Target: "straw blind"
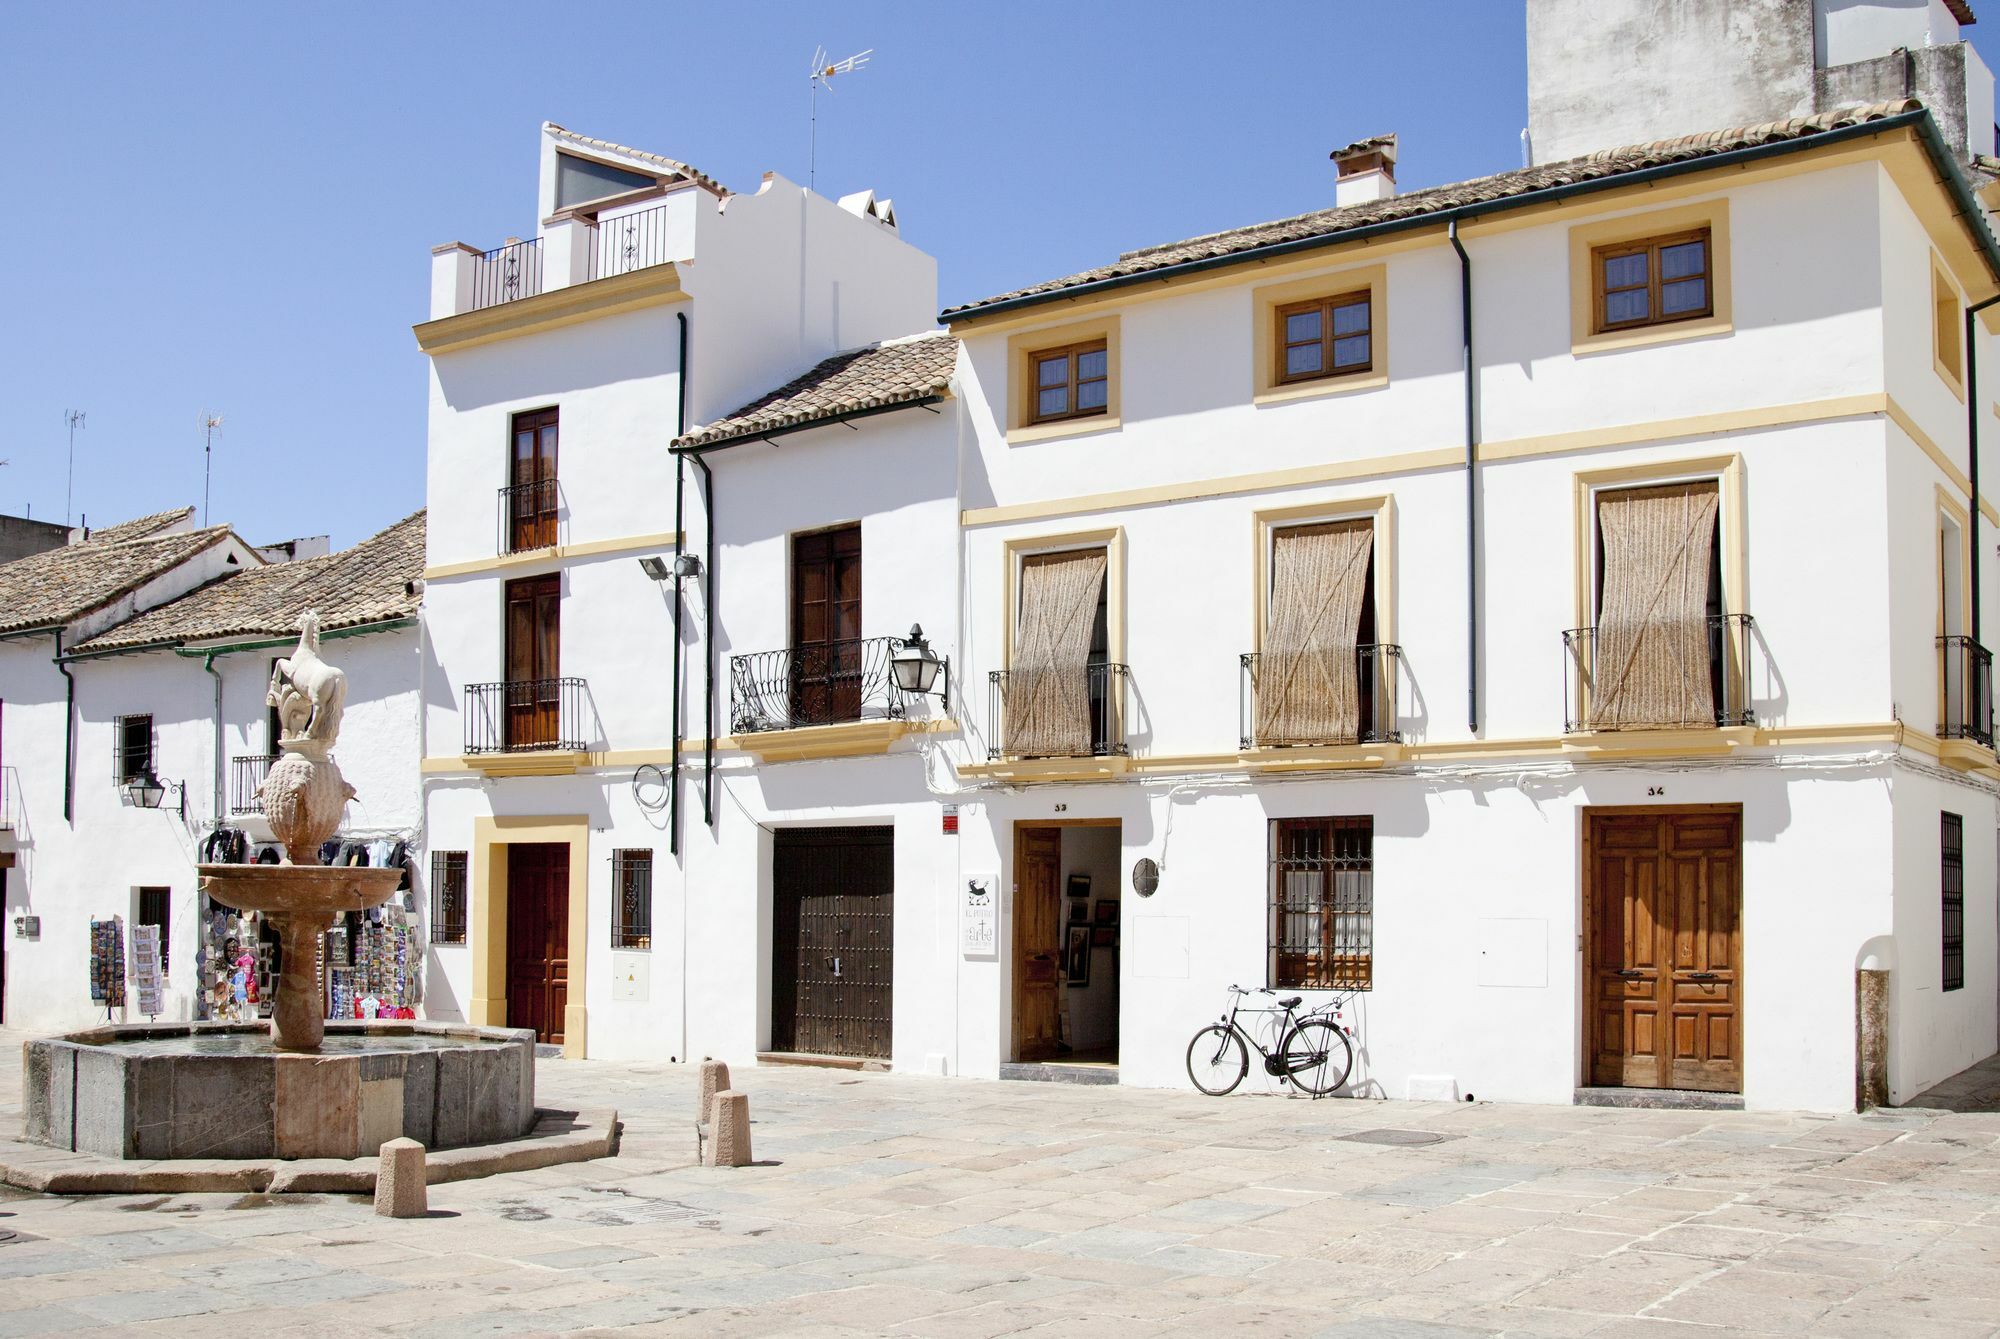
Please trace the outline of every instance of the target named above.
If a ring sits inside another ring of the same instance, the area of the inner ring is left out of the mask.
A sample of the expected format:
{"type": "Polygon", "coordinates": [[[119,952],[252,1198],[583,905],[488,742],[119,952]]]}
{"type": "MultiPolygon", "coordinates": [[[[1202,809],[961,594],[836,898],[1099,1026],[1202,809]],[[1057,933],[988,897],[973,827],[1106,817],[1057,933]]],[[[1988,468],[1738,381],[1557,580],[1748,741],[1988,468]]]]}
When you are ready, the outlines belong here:
{"type": "Polygon", "coordinates": [[[1290,527],[1273,534],[1271,606],[1256,679],[1257,741],[1265,745],[1357,742],[1360,716],[1357,644],[1373,537],[1372,520],[1290,527]]]}
{"type": "Polygon", "coordinates": [[[1086,668],[1090,652],[1096,608],[1108,565],[1106,551],[1098,549],[1029,556],[1022,561],[1021,609],[1006,701],[1007,753],[1024,757],[1073,757],[1091,754],[1091,726],[1086,668]]]}
{"type": "Polygon", "coordinates": [[[1713,725],[1714,715],[1707,608],[1718,497],[1716,484],[1707,482],[1618,491],[1600,496],[1597,512],[1605,560],[1589,718],[1593,729],[1713,725]]]}

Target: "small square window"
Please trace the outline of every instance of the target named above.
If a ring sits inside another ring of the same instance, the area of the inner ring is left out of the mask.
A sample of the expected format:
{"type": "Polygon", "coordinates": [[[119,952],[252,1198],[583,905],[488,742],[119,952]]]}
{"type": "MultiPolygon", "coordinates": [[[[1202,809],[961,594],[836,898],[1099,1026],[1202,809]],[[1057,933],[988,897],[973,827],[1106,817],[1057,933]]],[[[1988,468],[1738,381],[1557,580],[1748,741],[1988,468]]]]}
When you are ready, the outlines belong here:
{"type": "Polygon", "coordinates": [[[1280,384],[1367,372],[1373,369],[1372,293],[1365,291],[1287,305],[1276,309],[1279,328],[1279,364],[1275,378],[1280,384]]]}
{"type": "Polygon", "coordinates": [[[1705,229],[1596,248],[1592,254],[1596,333],[1658,325],[1714,314],[1711,234],[1705,229]]]}
{"type": "Polygon", "coordinates": [[[1104,414],[1108,406],[1109,370],[1107,342],[1101,340],[1032,354],[1031,359],[1035,369],[1035,394],[1030,422],[1039,423],[1104,414]]]}

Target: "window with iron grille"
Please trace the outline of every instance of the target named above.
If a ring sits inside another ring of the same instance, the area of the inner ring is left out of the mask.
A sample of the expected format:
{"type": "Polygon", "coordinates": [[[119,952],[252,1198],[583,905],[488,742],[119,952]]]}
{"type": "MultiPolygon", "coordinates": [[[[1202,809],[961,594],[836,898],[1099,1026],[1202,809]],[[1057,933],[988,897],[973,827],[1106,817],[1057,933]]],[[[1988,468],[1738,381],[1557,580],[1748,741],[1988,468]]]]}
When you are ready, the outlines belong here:
{"type": "Polygon", "coordinates": [[[113,780],[116,785],[122,785],[151,773],[154,767],[153,719],[150,714],[119,716],[113,738],[114,750],[113,780]]]}
{"type": "Polygon", "coordinates": [[[653,852],[648,849],[615,850],[613,857],[613,917],[611,947],[624,949],[649,949],[652,901],[652,872],[653,852]]]}
{"type": "Polygon", "coordinates": [[[1964,980],[1963,881],[1962,820],[1960,815],[1943,811],[1941,815],[1942,989],[1947,991],[1963,988],[1964,980]]]}
{"type": "Polygon", "coordinates": [[[1272,824],[1268,936],[1270,984],[1276,988],[1367,990],[1372,986],[1372,817],[1281,819],[1272,824]]]}
{"type": "Polygon", "coordinates": [[[431,863],[430,900],[430,942],[444,944],[464,944],[467,938],[467,853],[462,851],[435,851],[431,863]]]}

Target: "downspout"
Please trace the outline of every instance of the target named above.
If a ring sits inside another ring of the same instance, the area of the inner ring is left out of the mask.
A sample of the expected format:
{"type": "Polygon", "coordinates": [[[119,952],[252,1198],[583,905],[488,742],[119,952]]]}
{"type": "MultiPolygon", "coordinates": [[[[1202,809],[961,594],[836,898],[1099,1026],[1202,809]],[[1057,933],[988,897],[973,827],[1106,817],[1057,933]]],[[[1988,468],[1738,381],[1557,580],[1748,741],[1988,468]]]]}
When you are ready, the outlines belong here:
{"type": "Polygon", "coordinates": [[[712,829],[714,825],[712,794],[714,767],[714,710],[715,700],[714,677],[715,665],[714,638],[716,533],[714,477],[701,452],[690,453],[704,480],[706,544],[704,618],[704,736],[703,822],[712,829]]]}
{"type": "Polygon", "coordinates": [[[223,699],[223,678],[215,666],[217,651],[211,650],[204,655],[204,669],[214,680],[213,731],[213,758],[212,815],[216,825],[220,828],[223,812],[223,762],[224,740],[223,699]]]}
{"type": "Polygon", "coordinates": [[[65,743],[63,813],[65,821],[74,825],[73,803],[75,754],[75,683],[72,670],[63,660],[63,628],[54,629],[55,665],[66,681],[65,710],[65,743]]]}
{"type": "MultiPolygon", "coordinates": [[[[675,515],[676,575],[673,598],[672,700],[671,711],[671,765],[669,771],[669,847],[671,855],[679,856],[683,671],[683,600],[680,587],[679,560],[685,552],[685,458],[676,453],[675,515]]],[[[679,328],[679,360],[676,441],[685,434],[687,427],[687,406],[688,325],[685,311],[676,311],[679,328]]]]}
{"type": "Polygon", "coordinates": [[[1968,551],[1970,555],[1969,592],[1971,609],[1969,633],[1974,644],[1981,644],[1981,566],[1978,536],[1980,505],[1980,413],[1978,405],[1977,346],[1977,313],[2000,302],[2000,293],[1992,297],[1967,307],[1965,314],[1965,347],[1968,436],[1968,473],[1970,500],[1968,527],[1968,551]]]}
{"type": "Polygon", "coordinates": [[[1461,269],[1462,354],[1464,378],[1464,421],[1467,570],[1467,650],[1468,696],[1467,715],[1469,732],[1476,736],[1479,731],[1479,532],[1477,469],[1476,373],[1474,359],[1472,280],[1470,258],[1459,237],[1459,219],[1455,216],[1449,220],[1448,239],[1459,257],[1461,269]]]}

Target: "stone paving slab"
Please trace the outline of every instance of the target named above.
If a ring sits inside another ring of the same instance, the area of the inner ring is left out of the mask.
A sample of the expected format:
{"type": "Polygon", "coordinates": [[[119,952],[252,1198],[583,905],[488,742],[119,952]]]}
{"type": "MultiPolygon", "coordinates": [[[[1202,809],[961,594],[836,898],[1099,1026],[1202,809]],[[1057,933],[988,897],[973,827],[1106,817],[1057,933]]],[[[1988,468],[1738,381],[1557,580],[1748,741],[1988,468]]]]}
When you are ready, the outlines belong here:
{"type": "MultiPolygon", "coordinates": [[[[294,1167],[296,1193],[245,1190],[62,1197],[0,1189],[0,1228],[40,1238],[0,1247],[0,1335],[216,1334],[225,1327],[268,1335],[938,1336],[1327,1335],[1339,1339],[1785,1335],[2000,1336],[2000,1115],[1935,1106],[1851,1117],[1201,1096],[1106,1087],[993,1083],[754,1066],[731,1076],[749,1094],[759,1166],[734,1170],[696,1167],[692,1119],[698,1075],[682,1066],[541,1060],[537,1088],[546,1104],[619,1113],[619,1156],[432,1185],[429,1218],[390,1221],[320,1168],[294,1167]],[[1352,1142],[1343,1136],[1382,1129],[1444,1133],[1445,1142],[1404,1146],[1352,1142]]],[[[0,1068],[0,1137],[19,1127],[19,1077],[0,1068]]]]}

